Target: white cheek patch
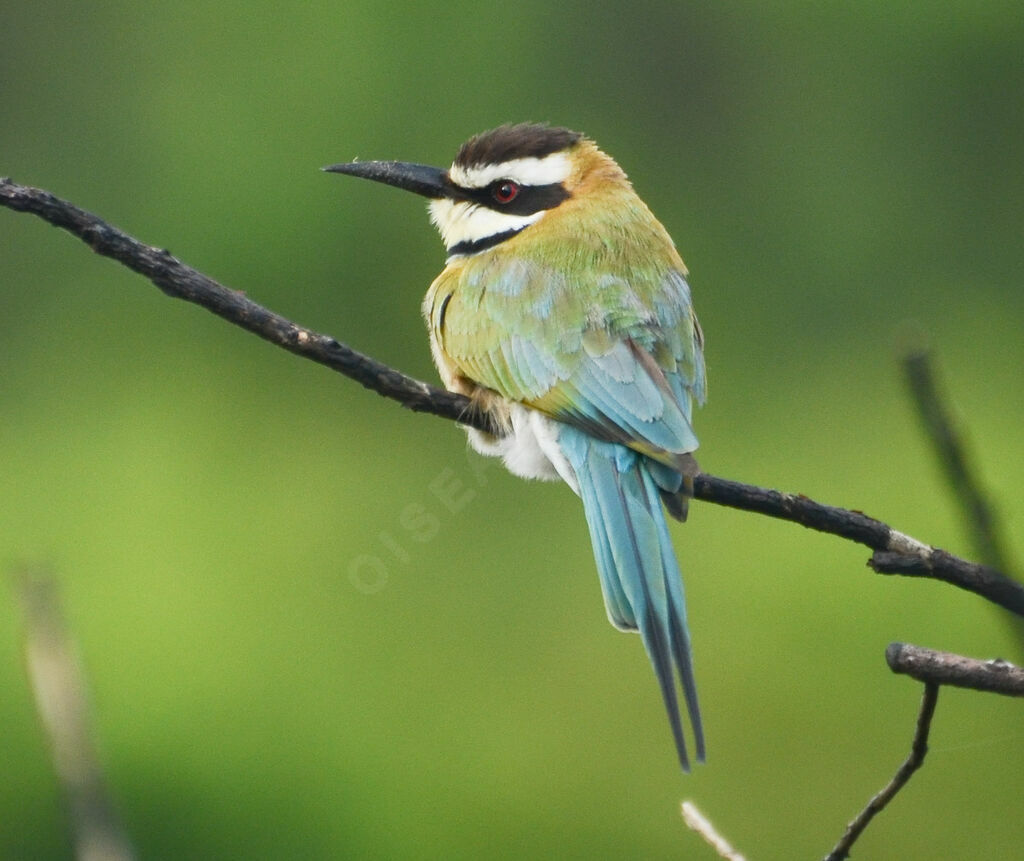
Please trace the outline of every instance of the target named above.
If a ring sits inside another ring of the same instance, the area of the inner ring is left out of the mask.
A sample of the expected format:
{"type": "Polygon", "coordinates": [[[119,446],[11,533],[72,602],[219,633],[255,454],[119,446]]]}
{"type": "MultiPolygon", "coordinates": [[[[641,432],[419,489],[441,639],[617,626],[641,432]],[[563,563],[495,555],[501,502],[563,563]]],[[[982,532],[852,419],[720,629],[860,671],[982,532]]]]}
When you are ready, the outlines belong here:
{"type": "Polygon", "coordinates": [[[540,186],[561,183],[567,179],[571,170],[571,163],[566,154],[559,152],[541,158],[531,157],[510,160],[502,163],[467,167],[453,164],[449,172],[450,179],[456,184],[465,188],[482,188],[497,180],[510,179],[524,186],[540,186]]]}
{"type": "Polygon", "coordinates": [[[433,200],[429,205],[431,220],[440,232],[444,243],[449,252],[462,243],[473,243],[496,235],[520,230],[540,219],[546,212],[542,210],[528,215],[516,215],[497,211],[466,201],[455,201],[448,199],[433,200]]]}

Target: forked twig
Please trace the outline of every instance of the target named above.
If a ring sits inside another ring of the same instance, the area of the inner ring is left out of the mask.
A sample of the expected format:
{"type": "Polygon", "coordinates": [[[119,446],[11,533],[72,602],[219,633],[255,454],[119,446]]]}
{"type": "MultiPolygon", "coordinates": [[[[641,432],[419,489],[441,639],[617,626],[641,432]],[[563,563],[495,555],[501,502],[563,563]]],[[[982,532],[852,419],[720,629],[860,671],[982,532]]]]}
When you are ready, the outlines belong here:
{"type": "MultiPolygon", "coordinates": [[[[926,356],[908,358],[907,369],[917,402],[959,498],[966,501],[982,558],[996,567],[976,564],[919,541],[863,513],[822,504],[806,497],[701,474],[695,479],[694,494],[697,499],[787,520],[863,544],[874,551],[869,564],[876,572],[931,577],[970,591],[1024,617],[1024,587],[997,569],[1008,567],[1007,556],[994,526],[991,511],[968,470],[962,448],[938,399],[926,356]]],[[[486,415],[473,410],[468,399],[409,377],[325,335],[313,331],[276,314],[182,263],[167,251],[144,244],[93,215],[45,191],[0,179],[0,205],[17,211],[30,212],[80,238],[96,251],[142,274],[170,296],[192,302],[278,346],[329,367],[412,410],[426,412],[492,433],[498,432],[486,415]]],[[[924,693],[910,754],[891,780],[852,822],[825,861],[842,861],[873,817],[885,807],[923,763],[940,684],[952,684],[1021,696],[1024,671],[1005,662],[984,662],[894,643],[886,654],[893,670],[924,680],[924,693]]],[[[99,811],[98,824],[109,814],[92,792],[100,785],[98,768],[85,759],[84,783],[65,786],[74,809],[99,811]]],[[[689,801],[682,806],[687,825],[702,834],[724,859],[742,859],[689,801]]],[[[75,666],[53,625],[41,641],[50,651],[48,659],[34,659],[42,667],[64,648],[64,668],[75,666]]],[[[62,767],[60,728],[52,728],[46,715],[54,711],[36,687],[41,710],[49,728],[59,771],[62,767]]],[[[84,749],[90,751],[84,722],[70,727],[84,749]]],[[[107,857],[131,857],[125,840],[124,854],[107,857]]],[[[117,820],[107,822],[114,834],[117,820]]]]}
{"type": "Polygon", "coordinates": [[[873,818],[882,811],[907,782],[916,770],[922,765],[928,749],[927,744],[929,732],[937,701],[939,685],[931,682],[925,682],[924,692],[910,753],[889,783],[869,801],[867,805],[848,826],[845,833],[829,854],[825,857],[825,861],[841,861],[849,857],[852,846],[873,818]]]}

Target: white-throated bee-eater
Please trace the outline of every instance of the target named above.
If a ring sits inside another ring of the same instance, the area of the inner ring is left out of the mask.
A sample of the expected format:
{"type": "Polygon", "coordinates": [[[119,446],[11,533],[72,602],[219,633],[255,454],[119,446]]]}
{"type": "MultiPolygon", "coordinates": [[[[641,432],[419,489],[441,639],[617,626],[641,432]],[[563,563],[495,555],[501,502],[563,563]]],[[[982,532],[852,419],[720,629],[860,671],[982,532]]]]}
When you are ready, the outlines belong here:
{"type": "Polygon", "coordinates": [[[617,163],[579,132],[534,124],[507,125],[474,137],[462,146],[449,170],[385,160],[332,165],[324,170],[367,178],[424,195],[447,250],[446,267],[429,288],[423,306],[435,362],[446,387],[467,396],[506,432],[500,437],[469,429],[472,446],[483,454],[502,457],[510,471],[525,478],[562,479],[582,498],[608,616],[619,630],[639,631],[659,681],[681,766],[690,769],[675,681],[677,672],[692,726],[697,760],[704,760],[704,739],[696,692],[681,578],[664,513],[684,520],[697,468],[691,453],[699,446],[691,422],[692,401],[704,401],[705,387],[702,334],[692,307],[686,268],[666,230],[643,203],[617,163]]]}

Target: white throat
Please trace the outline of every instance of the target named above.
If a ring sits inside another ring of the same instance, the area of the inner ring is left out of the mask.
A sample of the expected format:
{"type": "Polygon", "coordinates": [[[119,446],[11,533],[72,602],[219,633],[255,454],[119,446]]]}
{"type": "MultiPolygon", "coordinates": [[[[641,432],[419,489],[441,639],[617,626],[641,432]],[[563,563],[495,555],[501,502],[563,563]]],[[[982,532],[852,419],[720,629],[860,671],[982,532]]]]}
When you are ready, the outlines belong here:
{"type": "Polygon", "coordinates": [[[464,243],[475,243],[499,234],[517,232],[540,219],[546,211],[540,211],[527,215],[514,215],[498,211],[467,201],[454,201],[449,199],[433,200],[429,206],[431,220],[439,231],[449,254],[458,254],[454,249],[464,243]]]}

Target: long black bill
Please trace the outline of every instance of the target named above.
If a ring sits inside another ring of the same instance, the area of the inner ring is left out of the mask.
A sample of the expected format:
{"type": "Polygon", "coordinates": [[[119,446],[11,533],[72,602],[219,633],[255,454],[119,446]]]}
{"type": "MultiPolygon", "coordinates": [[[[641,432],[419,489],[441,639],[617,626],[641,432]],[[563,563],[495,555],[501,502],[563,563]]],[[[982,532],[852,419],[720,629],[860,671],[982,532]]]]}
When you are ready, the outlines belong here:
{"type": "Polygon", "coordinates": [[[365,178],[407,190],[432,199],[461,197],[458,189],[448,179],[446,171],[441,169],[424,165],[391,161],[368,161],[344,163],[324,167],[323,171],[339,173],[365,178]]]}

